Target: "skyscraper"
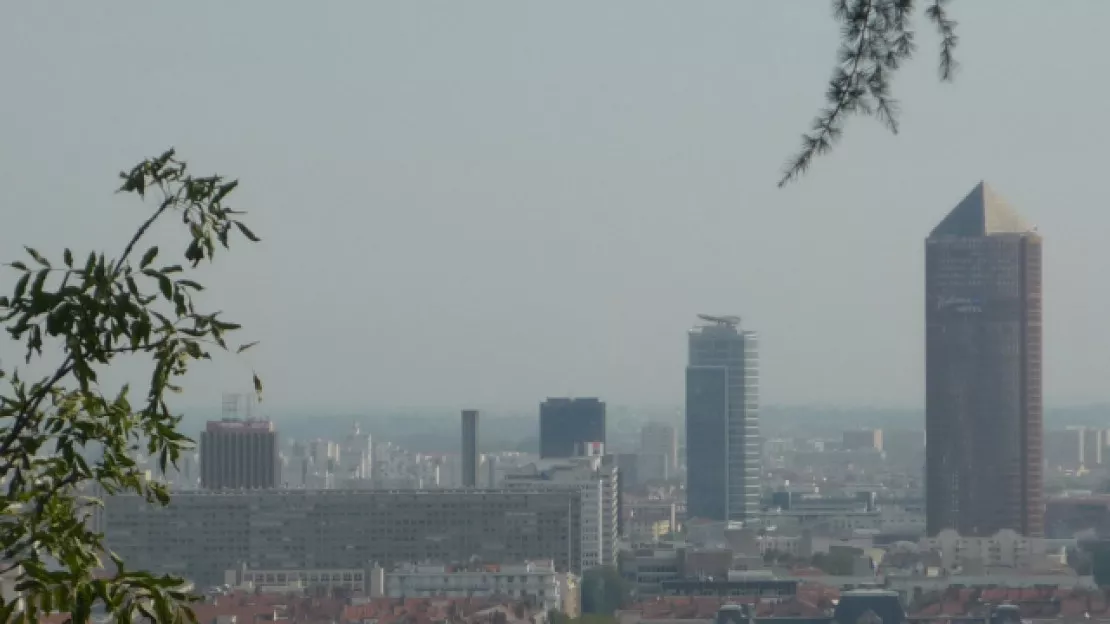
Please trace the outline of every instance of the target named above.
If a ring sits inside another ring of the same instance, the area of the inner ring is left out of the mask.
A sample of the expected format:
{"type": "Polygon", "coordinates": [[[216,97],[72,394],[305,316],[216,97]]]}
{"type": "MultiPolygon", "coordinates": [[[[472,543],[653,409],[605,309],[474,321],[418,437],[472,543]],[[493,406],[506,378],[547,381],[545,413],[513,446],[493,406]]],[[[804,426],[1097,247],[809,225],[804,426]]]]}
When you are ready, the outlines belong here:
{"type": "Polygon", "coordinates": [[[260,489],[277,488],[280,479],[277,434],[272,422],[261,420],[245,420],[226,419],[218,421],[208,421],[205,431],[201,432],[200,449],[201,488],[209,489],[260,489]]]}
{"type": "Polygon", "coordinates": [[[462,410],[462,451],[461,455],[462,467],[462,487],[476,487],[479,462],[479,456],[477,450],[478,426],[479,414],[477,410],[462,410]]]}
{"type": "Polygon", "coordinates": [[[606,438],[606,408],[605,403],[596,398],[548,398],[540,407],[540,458],[566,458],[576,456],[576,449],[590,442],[600,442],[604,445],[606,438]]]}
{"type": "Polygon", "coordinates": [[[931,536],[948,527],[968,536],[987,536],[1007,527],[1030,537],[1043,534],[1042,345],[1042,238],[1007,203],[982,182],[942,220],[926,240],[926,475],[927,531],[931,536]]]}
{"type": "Polygon", "coordinates": [[[759,511],[761,456],[758,410],[758,339],[755,332],[739,330],[739,317],[716,317],[701,315],[704,324],[689,331],[689,359],[686,371],[686,414],[687,498],[688,516],[721,521],[745,519],[759,511]]]}

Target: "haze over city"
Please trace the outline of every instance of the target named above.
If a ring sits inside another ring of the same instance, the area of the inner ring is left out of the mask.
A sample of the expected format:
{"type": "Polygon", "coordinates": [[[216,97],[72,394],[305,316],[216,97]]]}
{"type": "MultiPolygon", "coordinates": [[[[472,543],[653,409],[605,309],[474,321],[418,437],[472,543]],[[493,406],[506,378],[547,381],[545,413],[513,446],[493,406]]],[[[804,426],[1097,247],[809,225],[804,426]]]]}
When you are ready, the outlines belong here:
{"type": "Polygon", "coordinates": [[[0,61],[6,81],[0,136],[0,199],[9,227],[0,232],[3,248],[116,247],[143,210],[111,192],[115,172],[170,144],[199,168],[241,178],[236,200],[265,242],[204,273],[210,296],[262,343],[241,362],[225,359],[192,375],[183,404],[217,406],[221,392],[247,390],[252,367],[265,379],[267,407],[535,405],[545,396],[601,396],[611,404],[681,404],[687,331],[698,313],[735,314],[760,335],[763,404],[923,405],[923,247],[928,231],[983,178],[1036,226],[1045,239],[1045,394],[1049,406],[1105,401],[1110,362],[1110,296],[1101,277],[1110,259],[1101,160],[1110,131],[1099,122],[1107,90],[1098,79],[1102,30],[1110,4],[1093,0],[1060,3],[1047,21],[1032,0],[959,3],[962,70],[953,84],[937,84],[932,35],[922,28],[921,53],[897,78],[894,92],[903,102],[902,132],[894,137],[870,120],[852,120],[843,143],[796,184],[779,191],[776,173],[820,103],[838,37],[824,4],[709,2],[518,3],[269,3],[264,13],[245,3],[199,5],[13,4],[0,11],[0,61]]]}

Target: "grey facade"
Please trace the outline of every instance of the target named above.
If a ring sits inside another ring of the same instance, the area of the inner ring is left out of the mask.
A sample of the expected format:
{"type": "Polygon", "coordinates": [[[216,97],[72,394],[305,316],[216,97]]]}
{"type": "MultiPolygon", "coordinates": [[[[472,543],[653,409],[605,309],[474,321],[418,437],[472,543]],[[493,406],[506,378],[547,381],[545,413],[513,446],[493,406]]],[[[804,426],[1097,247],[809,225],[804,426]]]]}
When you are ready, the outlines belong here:
{"type": "Polygon", "coordinates": [[[689,331],[689,364],[686,370],[686,417],[687,499],[688,517],[722,521],[747,519],[758,513],[760,497],[761,441],[759,429],[758,362],[758,338],[754,332],[740,330],[738,317],[702,317],[708,323],[689,331]]]}
{"type": "Polygon", "coordinates": [[[584,443],[595,442],[606,443],[606,404],[596,398],[550,398],[540,405],[540,455],[542,459],[574,457],[584,443]]]}
{"type": "Polygon", "coordinates": [[[202,586],[222,583],[224,572],[245,563],[251,569],[356,569],[375,561],[384,566],[423,561],[462,563],[476,556],[486,563],[506,563],[552,558],[559,570],[581,571],[581,494],[570,490],[469,490],[255,490],[251,491],[175,493],[167,507],[158,507],[133,494],[107,498],[105,514],[105,544],[124,559],[129,567],[184,576],[202,586]]]}
{"type": "Polygon", "coordinates": [[[479,412],[475,410],[463,410],[462,415],[462,444],[461,453],[462,483],[463,487],[476,487],[479,466],[478,441],[479,412]]]}
{"type": "Polygon", "coordinates": [[[279,451],[277,433],[271,422],[262,420],[228,420],[210,421],[200,436],[200,457],[201,487],[207,489],[265,489],[278,487],[281,476],[279,451]]]}
{"type": "Polygon", "coordinates": [[[989,536],[1004,528],[1034,537],[1043,535],[1042,265],[1040,236],[1009,205],[984,184],[980,184],[936,227],[926,241],[926,474],[927,532],[932,535],[949,528],[967,536],[989,536]]]}

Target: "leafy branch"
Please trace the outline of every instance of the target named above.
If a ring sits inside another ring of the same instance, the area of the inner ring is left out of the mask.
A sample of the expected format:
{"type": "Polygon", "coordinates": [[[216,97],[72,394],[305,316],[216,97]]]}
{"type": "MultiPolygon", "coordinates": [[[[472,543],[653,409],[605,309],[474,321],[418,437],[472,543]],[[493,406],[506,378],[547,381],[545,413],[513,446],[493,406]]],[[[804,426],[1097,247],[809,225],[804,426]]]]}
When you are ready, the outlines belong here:
{"type": "MultiPolygon", "coordinates": [[[[836,66],[826,92],[826,106],[813,120],[810,131],[803,134],[801,150],[787,162],[778,184],[780,188],[804,174],[817,156],[827,154],[842,136],[845,119],[855,113],[875,117],[893,133],[899,132],[899,103],[891,96],[891,81],[895,73],[915,52],[915,33],[911,26],[915,5],[915,0],[833,0],[833,14],[841,29],[841,42],[836,66]]],[[[941,36],[939,71],[941,81],[951,81],[958,66],[952,54],[959,40],[954,30],[958,24],[950,18],[945,7],[949,0],[930,0],[924,14],[941,36]]]]}
{"type": "MultiPolygon", "coordinates": [[[[105,550],[102,535],[91,530],[87,521],[105,496],[130,491],[144,496],[150,503],[167,504],[170,495],[163,484],[148,478],[136,456],[141,452],[154,459],[163,475],[194,444],[177,429],[182,417],[173,414],[166,399],[182,389],[179,381],[194,360],[211,360],[213,351],[229,351],[228,335],[241,327],[216,312],[201,312],[193,298],[204,289],[188,272],[229,246],[232,234],[259,241],[226,202],[239,183],[219,176],[192,176],[172,149],[121,174],[120,192],[158,201],[115,259],[93,251],[80,264],[69,248],[57,264],[32,247],[25,248],[28,258],[7,265],[20,274],[10,296],[0,296],[0,324],[25,347],[24,363],[54,371],[30,383],[18,369],[0,372],[6,385],[0,399],[0,574],[17,574],[17,588],[24,600],[0,601],[0,621],[36,621],[40,614],[63,611],[74,622],[87,622],[96,606],[124,622],[142,616],[161,623],[193,618],[186,605],[192,598],[183,579],[127,570],[119,558],[105,550]],[[129,385],[110,397],[99,384],[99,372],[127,357],[147,359],[152,373],[135,405],[129,385]],[[154,245],[135,258],[153,224],[171,214],[180,218],[188,235],[179,263],[157,263],[162,251],[154,245]]],[[[261,380],[253,376],[254,389],[261,394],[261,380]]],[[[255,342],[233,347],[241,353],[255,342]]]]}

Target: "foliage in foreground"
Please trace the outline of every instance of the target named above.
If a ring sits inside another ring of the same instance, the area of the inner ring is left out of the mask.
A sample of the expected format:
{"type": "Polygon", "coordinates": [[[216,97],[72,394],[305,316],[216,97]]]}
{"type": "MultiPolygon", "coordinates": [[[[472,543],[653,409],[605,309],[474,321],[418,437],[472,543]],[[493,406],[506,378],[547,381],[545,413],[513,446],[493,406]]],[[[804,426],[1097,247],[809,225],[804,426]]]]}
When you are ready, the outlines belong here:
{"type": "MultiPolygon", "coordinates": [[[[194,360],[210,359],[210,352],[229,349],[228,334],[240,326],[194,305],[194,296],[204,288],[190,276],[202,261],[209,261],[236,236],[259,240],[226,204],[238,182],[218,176],[193,177],[172,150],[121,173],[120,192],[157,202],[115,258],[95,250],[85,254],[66,249],[55,261],[29,246],[26,259],[8,264],[19,275],[11,296],[0,297],[0,322],[24,350],[24,366],[0,370],[0,480],[0,574],[16,577],[16,588],[26,599],[0,602],[0,621],[36,622],[40,615],[53,612],[70,613],[72,622],[87,622],[93,612],[104,610],[118,621],[136,621],[142,616],[161,623],[194,619],[186,604],[193,599],[182,580],[127,569],[117,556],[105,552],[101,535],[91,531],[84,520],[102,503],[98,497],[126,492],[141,494],[152,504],[166,504],[169,495],[164,485],[146,479],[135,457],[145,452],[164,473],[193,443],[178,431],[180,416],[172,414],[166,397],[180,390],[179,381],[194,360]],[[135,357],[147,361],[151,377],[139,388],[105,389],[99,379],[108,368],[135,357]],[[181,255],[144,244],[152,225],[164,219],[180,219],[185,233],[181,255]]],[[[254,376],[255,391],[261,392],[261,382],[254,376]]],[[[236,346],[239,353],[252,345],[236,346]]]]}
{"type": "MultiPolygon", "coordinates": [[[[899,129],[899,103],[891,96],[891,80],[903,63],[911,58],[916,48],[913,24],[916,0],[833,0],[833,12],[841,30],[841,42],[836,66],[826,92],[826,106],[813,120],[810,131],[803,135],[801,150],[787,162],[779,182],[780,187],[796,179],[806,171],[816,156],[828,153],[842,134],[845,118],[856,114],[874,116],[896,135],[899,129]]],[[[955,30],[957,23],[949,17],[946,7],[948,0],[927,0],[924,14],[941,38],[939,57],[939,74],[942,81],[951,81],[958,66],[952,53],[959,42],[955,30]]]]}

